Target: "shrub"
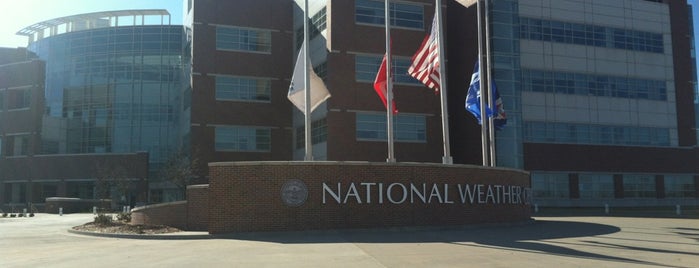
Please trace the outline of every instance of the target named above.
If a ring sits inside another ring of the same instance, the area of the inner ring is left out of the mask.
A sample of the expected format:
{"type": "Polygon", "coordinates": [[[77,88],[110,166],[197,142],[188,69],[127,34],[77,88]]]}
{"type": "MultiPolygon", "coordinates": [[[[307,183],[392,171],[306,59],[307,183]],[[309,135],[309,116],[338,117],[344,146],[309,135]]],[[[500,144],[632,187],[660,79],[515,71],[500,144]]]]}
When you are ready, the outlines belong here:
{"type": "Polygon", "coordinates": [[[3,212],[2,217],[7,217],[8,215],[8,213],[4,213],[3,212]]]}
{"type": "Polygon", "coordinates": [[[13,218],[17,216],[14,214],[10,214],[10,217],[14,217],[13,218]]]}
{"type": "Polygon", "coordinates": [[[99,213],[94,219],[94,223],[96,224],[103,225],[107,225],[112,223],[112,216],[107,214],[99,213]]]}
{"type": "Polygon", "coordinates": [[[33,212],[29,214],[29,217],[34,217],[35,216],[33,212]]]}
{"type": "Polygon", "coordinates": [[[130,222],[131,220],[131,213],[129,212],[121,212],[117,214],[117,220],[125,222],[130,222]]]}

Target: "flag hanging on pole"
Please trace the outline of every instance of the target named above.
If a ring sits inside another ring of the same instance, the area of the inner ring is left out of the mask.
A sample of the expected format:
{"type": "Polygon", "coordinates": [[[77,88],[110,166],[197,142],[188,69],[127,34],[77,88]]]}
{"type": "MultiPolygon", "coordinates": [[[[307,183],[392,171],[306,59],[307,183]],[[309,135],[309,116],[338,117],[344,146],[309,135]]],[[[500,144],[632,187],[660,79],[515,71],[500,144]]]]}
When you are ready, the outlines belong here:
{"type": "MultiPolygon", "coordinates": [[[[465,106],[466,110],[473,114],[477,119],[479,124],[482,124],[481,120],[480,97],[481,99],[480,84],[480,73],[479,62],[477,61],[475,65],[470,84],[468,89],[465,106]]],[[[486,113],[487,117],[494,117],[494,124],[496,129],[502,129],[506,125],[507,119],[502,100],[498,92],[494,82],[492,82],[491,86],[494,98],[493,97],[494,103],[486,107],[486,113]],[[495,107],[496,114],[494,114],[493,107],[495,107]]]]}
{"type": "MultiPolygon", "coordinates": [[[[374,88],[376,92],[382,101],[385,107],[387,107],[387,72],[386,68],[387,62],[386,64],[387,58],[385,54],[381,64],[374,82],[374,88]]],[[[395,104],[395,100],[392,100],[392,109],[393,114],[397,114],[398,112],[397,108],[395,104]]]]}
{"type": "MultiPolygon", "coordinates": [[[[300,50],[295,66],[287,97],[298,109],[305,113],[305,99],[304,72],[303,68],[304,62],[303,58],[305,56],[305,41],[300,50]]],[[[311,65],[309,65],[308,70],[310,75],[311,99],[311,112],[331,96],[327,88],[322,80],[312,69],[311,65]]]]}
{"type": "Polygon", "coordinates": [[[430,35],[426,36],[418,50],[413,56],[411,65],[408,70],[408,74],[427,86],[428,87],[435,90],[435,93],[438,93],[440,89],[440,69],[439,40],[437,35],[439,32],[439,25],[435,14],[433,21],[430,35]]]}
{"type": "Polygon", "coordinates": [[[466,7],[469,7],[473,5],[474,4],[476,4],[477,0],[457,0],[455,1],[466,7]]]}

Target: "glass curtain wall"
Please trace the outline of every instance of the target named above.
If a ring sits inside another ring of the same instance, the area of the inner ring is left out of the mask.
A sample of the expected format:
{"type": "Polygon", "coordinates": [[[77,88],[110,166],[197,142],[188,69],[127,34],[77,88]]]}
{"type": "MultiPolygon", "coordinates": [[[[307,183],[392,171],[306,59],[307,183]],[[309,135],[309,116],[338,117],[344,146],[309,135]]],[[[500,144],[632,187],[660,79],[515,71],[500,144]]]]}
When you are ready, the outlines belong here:
{"type": "Polygon", "coordinates": [[[170,154],[182,146],[182,138],[188,125],[183,125],[183,96],[188,84],[183,69],[183,26],[147,25],[103,28],[66,33],[39,40],[30,44],[29,49],[46,62],[46,108],[44,117],[42,149],[45,154],[99,153],[118,153],[144,151],[149,153],[151,170],[156,170],[170,154]]]}
{"type": "Polygon", "coordinates": [[[496,133],[496,147],[497,165],[514,168],[524,168],[523,160],[521,112],[521,95],[518,89],[521,88],[520,81],[519,19],[519,6],[517,0],[500,0],[490,2],[489,16],[490,20],[490,36],[492,55],[492,75],[498,91],[502,98],[507,115],[508,122],[506,127],[496,133]]]}

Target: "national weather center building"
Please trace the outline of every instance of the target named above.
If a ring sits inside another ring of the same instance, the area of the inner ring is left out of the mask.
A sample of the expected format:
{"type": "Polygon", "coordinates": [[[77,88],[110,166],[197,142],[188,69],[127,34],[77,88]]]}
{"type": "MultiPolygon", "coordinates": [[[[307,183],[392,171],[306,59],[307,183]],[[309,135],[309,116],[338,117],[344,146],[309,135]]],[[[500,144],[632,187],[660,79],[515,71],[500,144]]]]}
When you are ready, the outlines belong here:
{"type": "MultiPolygon", "coordinates": [[[[150,201],[166,200],[165,186],[153,180],[158,168],[170,152],[186,147],[198,162],[199,181],[207,181],[209,163],[232,161],[286,161],[303,159],[303,117],[286,98],[294,62],[303,37],[303,1],[275,0],[206,1],[184,0],[184,26],[170,25],[168,18],[148,26],[142,15],[168,16],[160,11],[129,11],[114,15],[108,12],[89,15],[82,26],[72,26],[63,31],[51,20],[20,31],[30,37],[29,50],[33,57],[0,65],[0,71],[31,68],[29,83],[0,80],[4,106],[0,112],[3,168],[22,159],[90,154],[108,157],[119,156],[142,162],[144,172],[130,177],[148,179],[150,201]],[[39,121],[23,129],[8,129],[20,113],[39,121]],[[9,96],[25,89],[33,91],[21,110],[8,103],[19,99],[9,96]],[[32,153],[16,154],[26,147],[32,153]]],[[[639,0],[614,1],[594,0],[547,1],[523,0],[491,1],[489,11],[492,51],[492,72],[507,113],[508,125],[497,133],[497,166],[530,171],[534,202],[544,206],[626,206],[697,205],[699,194],[699,149],[697,145],[697,99],[691,7],[685,1],[639,0]]],[[[315,161],[386,161],[386,112],[372,85],[384,53],[384,1],[371,0],[309,0],[311,32],[310,49],[314,71],[323,79],[332,97],[312,113],[312,138],[315,161]]],[[[395,119],[395,156],[398,162],[442,163],[442,141],[439,96],[406,74],[411,57],[429,32],[435,8],[432,0],[408,0],[391,2],[395,101],[399,111],[395,119]]],[[[477,51],[476,7],[449,0],[443,2],[451,153],[455,163],[481,165],[480,129],[475,119],[464,110],[464,102],[477,51]]],[[[22,193],[37,192],[35,178],[7,175],[2,171],[2,204],[28,202],[22,193]]],[[[57,183],[55,195],[71,195],[61,180],[45,179],[46,183],[57,183]]],[[[86,197],[93,181],[87,174],[80,178],[86,197]]],[[[79,20],[82,14],[64,20],[79,20]]]]}
{"type": "MultiPolygon", "coordinates": [[[[505,103],[509,124],[496,134],[498,166],[524,169],[531,172],[535,203],[553,206],[654,205],[696,204],[699,191],[695,70],[691,7],[684,1],[561,1],[506,0],[491,2],[490,20],[494,80],[505,103]]],[[[283,160],[303,160],[303,116],[285,100],[291,68],[279,66],[281,61],[291,67],[303,37],[302,1],[191,1],[185,1],[185,24],[192,53],[192,146],[204,151],[208,161],[283,160]],[[281,108],[294,116],[275,116],[281,108]]],[[[313,68],[324,80],[332,97],[313,113],[313,150],[315,160],[346,161],[386,161],[385,109],[371,87],[384,52],[384,6],[381,0],[310,0],[309,21],[312,25],[310,45],[313,68]]],[[[394,94],[399,113],[395,119],[396,137],[395,152],[398,162],[442,162],[439,98],[406,73],[410,58],[429,31],[434,10],[434,0],[392,2],[393,63],[395,76],[394,94]]],[[[444,1],[447,60],[450,139],[454,163],[480,164],[480,130],[474,118],[463,109],[466,91],[477,55],[476,7],[464,7],[456,1],[444,1]]]]}

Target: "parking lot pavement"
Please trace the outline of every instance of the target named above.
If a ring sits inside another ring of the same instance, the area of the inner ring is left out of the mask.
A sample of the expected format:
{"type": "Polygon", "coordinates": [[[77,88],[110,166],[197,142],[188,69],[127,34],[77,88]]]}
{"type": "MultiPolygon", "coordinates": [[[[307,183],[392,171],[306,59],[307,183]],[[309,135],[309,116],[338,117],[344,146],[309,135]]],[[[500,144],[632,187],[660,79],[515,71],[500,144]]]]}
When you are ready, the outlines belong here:
{"type": "Polygon", "coordinates": [[[235,234],[199,239],[135,239],[98,237],[69,233],[68,228],[92,221],[92,214],[73,214],[61,216],[38,213],[34,218],[0,218],[0,267],[123,267],[127,265],[133,267],[257,267],[261,266],[310,267],[340,266],[345,267],[594,267],[699,267],[699,220],[683,218],[657,218],[592,216],[582,217],[538,217],[529,225],[447,228],[414,228],[335,231],[235,234]]]}

